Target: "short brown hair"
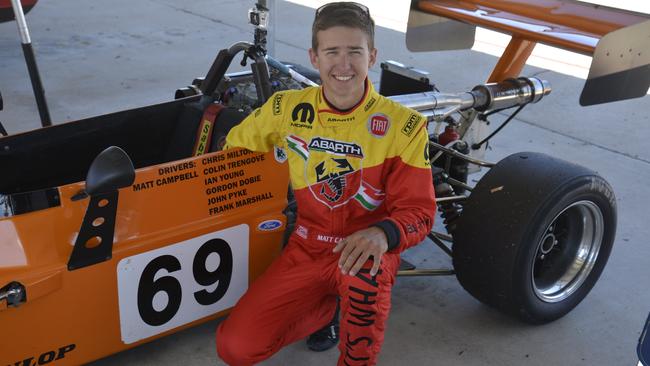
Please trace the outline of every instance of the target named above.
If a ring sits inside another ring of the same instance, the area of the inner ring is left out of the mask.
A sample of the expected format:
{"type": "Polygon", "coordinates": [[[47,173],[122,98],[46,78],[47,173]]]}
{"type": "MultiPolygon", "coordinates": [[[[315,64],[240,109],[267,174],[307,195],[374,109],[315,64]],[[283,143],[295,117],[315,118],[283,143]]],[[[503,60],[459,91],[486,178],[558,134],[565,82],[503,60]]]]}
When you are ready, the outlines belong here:
{"type": "Polygon", "coordinates": [[[317,9],[314,21],[312,27],[312,48],[316,53],[318,47],[317,32],[329,29],[336,26],[340,26],[360,29],[365,33],[368,39],[368,49],[374,49],[374,22],[367,8],[363,5],[352,2],[333,2],[324,5],[317,9]]]}

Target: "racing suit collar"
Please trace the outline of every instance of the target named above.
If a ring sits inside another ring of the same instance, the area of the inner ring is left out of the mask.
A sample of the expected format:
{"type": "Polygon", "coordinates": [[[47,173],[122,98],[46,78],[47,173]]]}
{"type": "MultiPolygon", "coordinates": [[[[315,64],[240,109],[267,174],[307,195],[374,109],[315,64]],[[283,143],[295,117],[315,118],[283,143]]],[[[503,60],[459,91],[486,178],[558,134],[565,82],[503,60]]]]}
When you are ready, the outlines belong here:
{"type": "Polygon", "coordinates": [[[317,107],[318,111],[318,118],[323,126],[338,126],[349,125],[361,116],[359,114],[359,107],[365,105],[365,104],[375,92],[374,87],[366,76],[365,85],[365,91],[363,96],[356,105],[349,109],[343,111],[338,109],[330,104],[325,96],[324,91],[321,86],[318,96],[318,103],[317,107]]]}

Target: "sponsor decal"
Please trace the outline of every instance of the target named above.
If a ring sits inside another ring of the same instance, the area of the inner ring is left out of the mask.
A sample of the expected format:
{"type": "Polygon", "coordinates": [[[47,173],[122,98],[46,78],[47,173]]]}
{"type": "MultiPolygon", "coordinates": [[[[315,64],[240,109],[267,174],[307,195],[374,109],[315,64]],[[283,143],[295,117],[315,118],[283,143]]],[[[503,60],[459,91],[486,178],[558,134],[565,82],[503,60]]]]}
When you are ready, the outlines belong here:
{"type": "Polygon", "coordinates": [[[308,158],[305,173],[305,179],[314,198],[331,209],[345,204],[357,193],[362,180],[362,169],[363,151],[358,144],[332,140],[320,137],[314,137],[308,145],[308,158]]]}
{"type": "Polygon", "coordinates": [[[327,118],[327,122],[351,122],[355,121],[356,117],[354,116],[350,116],[346,117],[329,117],[327,118]]]}
{"type": "Polygon", "coordinates": [[[372,97],[364,107],[364,111],[366,112],[375,104],[376,100],[376,98],[372,97]]]}
{"type": "Polygon", "coordinates": [[[280,163],[284,163],[287,159],[287,155],[285,151],[282,147],[275,146],[274,151],[274,156],[276,161],[280,163]]]}
{"type": "Polygon", "coordinates": [[[283,94],[276,94],[274,98],[273,99],[273,115],[280,115],[281,113],[281,103],[283,98],[283,94]]]}
{"type": "Polygon", "coordinates": [[[334,203],[338,201],[343,195],[346,185],[346,179],[345,175],[354,172],[354,169],[348,160],[344,158],[333,158],[321,162],[315,167],[316,181],[319,183],[325,182],[326,184],[321,185],[319,194],[328,201],[334,203]]]}
{"type": "Polygon", "coordinates": [[[390,126],[390,122],[387,116],[383,114],[374,114],[369,118],[367,126],[369,132],[375,137],[381,138],[381,137],[385,136],[390,126]]]}
{"type": "Polygon", "coordinates": [[[272,220],[267,220],[263,222],[258,225],[257,229],[261,231],[273,231],[281,227],[283,223],[279,220],[274,219],[272,220]]]}
{"type": "Polygon", "coordinates": [[[424,156],[425,166],[429,167],[431,165],[430,160],[430,153],[428,144],[426,144],[424,150],[424,156]]]}
{"type": "Polygon", "coordinates": [[[65,354],[72,351],[76,348],[76,344],[70,344],[65,346],[59,347],[56,349],[45,352],[39,355],[38,357],[34,356],[21,360],[17,361],[11,364],[16,366],[21,365],[28,366],[37,365],[44,365],[52,362],[58,360],[62,360],[55,363],[59,365],[59,362],[66,362],[63,360],[67,355],[65,354]]]}
{"type": "Polygon", "coordinates": [[[313,150],[331,153],[332,154],[342,155],[363,158],[363,153],[361,147],[357,144],[332,140],[324,138],[318,137],[314,137],[310,142],[309,146],[309,150],[313,150]]]}
{"type": "Polygon", "coordinates": [[[314,108],[311,104],[307,103],[300,103],[293,109],[292,114],[292,118],[293,122],[297,122],[298,120],[303,123],[307,123],[312,124],[315,117],[315,113],[314,108]]]}
{"type": "Polygon", "coordinates": [[[310,151],[310,158],[307,163],[307,168],[305,172],[310,191],[315,199],[332,209],[345,204],[352,199],[358,190],[362,180],[362,159],[355,157],[342,157],[328,152],[314,151],[310,151]]]}
{"type": "Polygon", "coordinates": [[[308,237],[308,229],[305,227],[301,225],[298,225],[295,231],[297,235],[304,239],[307,239],[308,237]]]}
{"type": "Polygon", "coordinates": [[[293,127],[300,128],[311,129],[314,127],[308,124],[297,122],[292,122],[290,125],[293,127]]]}
{"type": "Polygon", "coordinates": [[[401,132],[407,136],[411,136],[413,132],[416,128],[420,120],[420,116],[419,115],[415,113],[411,113],[404,126],[401,131],[401,132]]]}
{"type": "Polygon", "coordinates": [[[383,271],[380,269],[376,275],[370,275],[370,269],[366,268],[361,268],[355,276],[355,281],[350,281],[348,288],[348,300],[350,305],[347,310],[348,335],[346,339],[340,341],[345,341],[345,347],[346,351],[343,357],[343,362],[347,365],[357,364],[357,362],[366,362],[370,359],[369,355],[369,351],[374,343],[377,342],[372,333],[363,328],[375,326],[377,319],[377,313],[383,305],[379,297],[379,284],[377,280],[378,276],[382,275],[383,271]]]}

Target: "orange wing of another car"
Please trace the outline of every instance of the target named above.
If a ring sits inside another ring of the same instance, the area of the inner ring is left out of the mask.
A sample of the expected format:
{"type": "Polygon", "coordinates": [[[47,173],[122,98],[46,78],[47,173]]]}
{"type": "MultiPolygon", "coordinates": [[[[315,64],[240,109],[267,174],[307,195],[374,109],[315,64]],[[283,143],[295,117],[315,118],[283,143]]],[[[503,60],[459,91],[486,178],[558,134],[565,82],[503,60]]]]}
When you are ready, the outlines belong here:
{"type": "MultiPolygon", "coordinates": [[[[438,38],[449,38],[457,41],[438,42],[449,49],[464,48],[473,41],[473,32],[461,27],[437,26],[441,23],[438,19],[424,21],[425,27],[411,21],[419,19],[414,13],[433,15],[487,28],[513,35],[511,40],[489,77],[487,82],[496,82],[518,76],[537,43],[541,43],[595,57],[580,100],[581,105],[589,105],[644,96],[650,83],[650,76],[647,71],[650,66],[650,56],[647,52],[647,39],[650,35],[650,15],[591,4],[573,0],[412,0],[409,22],[409,32],[413,34],[411,43],[416,45],[417,50],[435,50],[426,48],[431,41],[422,41],[424,33],[419,27],[426,29],[426,22],[435,25],[429,29],[446,29],[446,34],[428,35],[435,43],[438,38]]],[[[407,32],[407,44],[410,37],[407,32]]]]}
{"type": "Polygon", "coordinates": [[[139,169],[132,186],[119,190],[112,258],[100,263],[70,271],[67,266],[89,199],[78,194],[85,186],[79,183],[58,187],[60,206],[0,219],[0,288],[11,283],[21,283],[26,293],[25,301],[17,307],[7,307],[7,300],[0,300],[0,320],[4,333],[0,348],[0,364],[33,365],[54,362],[58,365],[77,365],[109,355],[193,325],[225,314],[254,280],[280,252],[285,223],[284,209],[288,184],[286,165],[277,162],[274,153],[262,154],[236,149],[139,169]]]}
{"type": "Polygon", "coordinates": [[[600,38],[611,32],[649,19],[648,15],[573,1],[557,0],[419,0],[416,5],[420,10],[452,19],[511,34],[515,37],[542,43],[580,53],[592,55],[600,38]]]}

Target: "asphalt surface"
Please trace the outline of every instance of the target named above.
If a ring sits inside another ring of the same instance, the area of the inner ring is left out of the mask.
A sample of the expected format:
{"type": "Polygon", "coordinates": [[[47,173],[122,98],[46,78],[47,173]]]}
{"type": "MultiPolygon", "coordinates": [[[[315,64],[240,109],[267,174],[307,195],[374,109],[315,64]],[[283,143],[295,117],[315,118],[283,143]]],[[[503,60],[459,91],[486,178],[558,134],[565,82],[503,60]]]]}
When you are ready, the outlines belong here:
{"type": "MultiPolygon", "coordinates": [[[[585,108],[579,106],[578,99],[583,80],[528,66],[522,74],[543,77],[552,83],[554,92],[539,104],[524,109],[510,125],[492,141],[486,158],[495,161],[517,151],[540,151],[595,169],[613,185],[618,207],[617,237],[612,255],[598,284],[578,307],[562,319],[543,326],[529,326],[483,305],[464,291],[455,278],[400,278],[394,288],[393,304],[379,365],[636,365],[636,341],[650,309],[648,225],[650,158],[647,140],[650,135],[650,97],[585,108]]],[[[27,17],[53,120],[59,123],[172,99],[175,88],[189,84],[194,77],[204,75],[218,50],[240,40],[252,40],[251,28],[246,22],[246,13],[253,1],[206,1],[179,2],[171,0],[126,1],[69,0],[62,2],[41,1],[27,17]]],[[[497,58],[472,51],[413,54],[406,50],[403,33],[379,26],[376,39],[380,60],[393,59],[430,72],[439,89],[451,92],[467,90],[485,80],[497,58]]],[[[93,365],[223,365],[215,356],[214,333],[217,322],[208,323],[97,361],[93,365]]],[[[40,127],[15,24],[0,24],[0,87],[5,105],[0,120],[11,134],[40,127]]],[[[276,58],[306,64],[313,9],[277,0],[276,58]]],[[[301,341],[282,350],[263,365],[334,365],[338,350],[312,354],[301,341]]],[[[449,260],[428,241],[405,254],[416,264],[426,266],[450,266],[449,260]]],[[[379,79],[379,67],[374,67],[370,75],[373,82],[379,79]]]]}

